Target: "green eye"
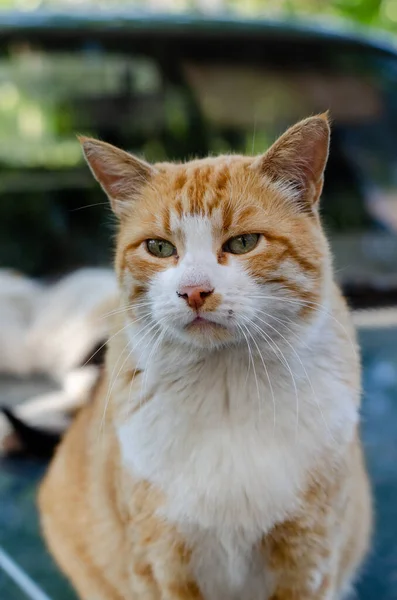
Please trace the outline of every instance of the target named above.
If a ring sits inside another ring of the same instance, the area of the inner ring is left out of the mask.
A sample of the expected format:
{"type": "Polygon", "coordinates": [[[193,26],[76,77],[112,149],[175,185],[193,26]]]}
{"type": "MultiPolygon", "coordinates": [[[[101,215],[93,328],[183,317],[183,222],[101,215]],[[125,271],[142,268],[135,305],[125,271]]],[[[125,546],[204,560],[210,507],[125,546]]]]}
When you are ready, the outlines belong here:
{"type": "Polygon", "coordinates": [[[234,237],[227,241],[223,248],[224,251],[234,254],[244,254],[249,252],[255,248],[258,242],[259,238],[259,234],[245,234],[238,236],[234,237]]]}
{"type": "Polygon", "coordinates": [[[160,258],[167,258],[175,254],[176,254],[176,249],[174,245],[169,242],[165,240],[159,239],[149,239],[146,243],[148,251],[153,255],[160,258]]]}

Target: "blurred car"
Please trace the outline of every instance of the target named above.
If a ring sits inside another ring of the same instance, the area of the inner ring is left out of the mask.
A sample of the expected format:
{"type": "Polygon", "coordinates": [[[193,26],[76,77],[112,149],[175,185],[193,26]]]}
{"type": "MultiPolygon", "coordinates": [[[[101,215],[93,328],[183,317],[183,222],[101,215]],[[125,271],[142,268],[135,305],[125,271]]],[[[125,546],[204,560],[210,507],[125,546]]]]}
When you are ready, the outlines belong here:
{"type": "MultiPolygon", "coordinates": [[[[330,110],[333,123],[332,143],[321,210],[335,258],[336,274],[353,308],[376,308],[371,318],[375,322],[382,306],[390,309],[380,329],[360,332],[364,367],[364,438],[380,516],[374,550],[359,591],[361,600],[396,600],[397,556],[396,536],[397,502],[396,444],[397,406],[397,334],[386,319],[396,319],[397,291],[397,48],[383,40],[361,34],[293,23],[181,17],[156,17],[123,12],[63,14],[39,12],[28,14],[0,14],[0,263],[40,278],[54,278],[78,267],[109,264],[112,256],[112,218],[105,198],[84,164],[75,133],[95,136],[156,161],[227,152],[262,153],[287,126],[308,115],[330,110]]],[[[4,519],[0,524],[0,540],[34,578],[58,600],[74,597],[56,577],[43,556],[33,515],[31,485],[26,467],[16,471],[8,465],[0,481],[0,493],[4,493],[4,519]]],[[[0,569],[0,591],[8,599],[21,597],[13,594],[0,569]]]]}
{"type": "Polygon", "coordinates": [[[180,17],[157,18],[120,13],[64,15],[38,12],[31,14],[3,14],[0,19],[0,262],[35,276],[58,275],[79,266],[107,263],[110,256],[110,217],[105,198],[84,165],[75,133],[89,134],[143,155],[149,160],[176,159],[225,152],[263,153],[281,131],[300,118],[329,109],[333,123],[333,139],[322,204],[323,219],[334,250],[337,275],[354,307],[397,304],[397,48],[373,38],[294,24],[180,17]]]}

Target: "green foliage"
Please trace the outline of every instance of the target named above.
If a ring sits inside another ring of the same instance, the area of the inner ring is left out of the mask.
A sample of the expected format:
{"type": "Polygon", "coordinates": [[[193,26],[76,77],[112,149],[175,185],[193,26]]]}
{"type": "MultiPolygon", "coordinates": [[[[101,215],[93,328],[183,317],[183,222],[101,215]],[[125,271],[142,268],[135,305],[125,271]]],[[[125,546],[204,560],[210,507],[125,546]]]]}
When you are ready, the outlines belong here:
{"type": "MultiPolygon", "coordinates": [[[[359,24],[393,31],[397,31],[397,0],[215,0],[214,5],[220,11],[252,15],[297,17],[306,15],[324,17],[338,17],[359,24]]],[[[109,9],[109,0],[0,0],[0,9],[10,9],[14,8],[29,10],[46,7],[52,8],[59,7],[70,9],[84,5],[95,8],[99,6],[109,9]]],[[[194,11],[205,12],[211,4],[206,0],[163,0],[162,3],[157,3],[162,12],[194,11]]],[[[142,9],[147,3],[143,0],[116,0],[112,7],[123,6],[142,9]]]]}
{"type": "Polygon", "coordinates": [[[354,23],[397,32],[397,0],[247,0],[243,3],[239,0],[225,0],[224,6],[238,12],[246,12],[252,15],[256,14],[277,16],[296,17],[314,16],[326,19],[330,17],[338,17],[354,23]]]}
{"type": "Polygon", "coordinates": [[[370,26],[392,30],[396,30],[397,26],[397,4],[395,0],[335,0],[329,4],[333,4],[333,10],[337,15],[358,23],[370,26]]]}

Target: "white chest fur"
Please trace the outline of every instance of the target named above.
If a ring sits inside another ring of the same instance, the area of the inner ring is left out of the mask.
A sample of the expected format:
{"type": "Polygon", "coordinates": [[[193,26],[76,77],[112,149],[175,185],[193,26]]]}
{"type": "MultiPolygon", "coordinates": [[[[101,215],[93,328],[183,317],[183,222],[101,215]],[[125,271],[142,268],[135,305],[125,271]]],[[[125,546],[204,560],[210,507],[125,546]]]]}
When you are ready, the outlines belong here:
{"type": "MultiPolygon", "coordinates": [[[[237,600],[243,596],[245,600],[256,600],[269,582],[259,564],[255,548],[262,536],[276,523],[294,513],[298,506],[298,491],[303,489],[324,452],[337,443],[345,443],[352,434],[357,417],[353,401],[342,384],[322,370],[318,377],[312,368],[305,374],[298,369],[294,370],[296,389],[283,370],[279,373],[272,371],[272,394],[267,377],[259,367],[255,378],[252,368],[247,377],[247,361],[231,354],[222,360],[214,360],[173,378],[165,377],[161,383],[156,383],[154,397],[118,428],[119,437],[124,463],[136,476],[145,478],[162,489],[168,499],[164,516],[176,524],[193,549],[192,567],[208,600],[237,600]]],[[[153,368],[153,386],[156,378],[153,368]]]]}

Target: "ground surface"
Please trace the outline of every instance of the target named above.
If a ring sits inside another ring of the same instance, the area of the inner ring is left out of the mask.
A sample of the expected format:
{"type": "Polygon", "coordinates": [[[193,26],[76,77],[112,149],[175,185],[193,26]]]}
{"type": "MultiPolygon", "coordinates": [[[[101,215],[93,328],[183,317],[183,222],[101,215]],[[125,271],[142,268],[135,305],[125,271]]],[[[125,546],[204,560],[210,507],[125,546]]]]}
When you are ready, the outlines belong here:
{"type": "MultiPolygon", "coordinates": [[[[371,553],[358,588],[358,600],[397,600],[397,328],[362,331],[360,335],[364,372],[363,434],[368,464],[375,492],[376,520],[376,532],[371,553]]],[[[53,600],[74,600],[75,597],[65,581],[60,575],[45,550],[40,537],[35,502],[36,487],[45,467],[43,463],[28,461],[4,461],[0,462],[0,545],[16,562],[48,595],[53,600]]],[[[26,597],[0,568],[0,600],[22,600],[26,597]]],[[[7,395],[15,388],[10,387],[10,381],[0,381],[0,397],[7,395]]],[[[40,600],[32,595],[30,600],[40,600]]]]}

